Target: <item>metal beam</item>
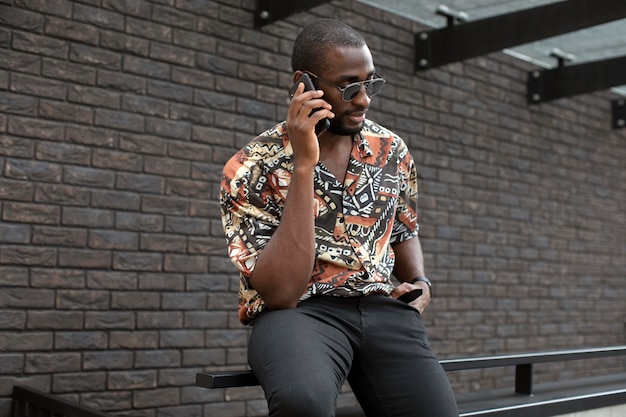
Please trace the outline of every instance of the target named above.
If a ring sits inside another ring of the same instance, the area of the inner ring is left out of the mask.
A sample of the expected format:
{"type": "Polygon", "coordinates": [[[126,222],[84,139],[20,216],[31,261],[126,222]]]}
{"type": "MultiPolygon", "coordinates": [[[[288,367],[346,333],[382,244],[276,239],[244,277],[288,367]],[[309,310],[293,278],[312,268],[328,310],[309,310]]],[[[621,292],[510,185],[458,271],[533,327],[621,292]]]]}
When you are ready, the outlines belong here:
{"type": "Polygon", "coordinates": [[[445,28],[420,32],[415,35],[415,70],[419,71],[501,50],[510,47],[527,43],[619,19],[626,17],[626,0],[567,0],[466,23],[450,24],[445,28]]]}
{"type": "Polygon", "coordinates": [[[308,10],[319,5],[330,2],[332,0],[300,0],[296,1],[290,0],[257,0],[256,4],[257,6],[255,16],[255,27],[258,28],[289,16],[296,13],[308,10]]]}
{"type": "Polygon", "coordinates": [[[536,104],[552,100],[620,86],[626,84],[626,56],[568,66],[559,66],[553,69],[532,71],[528,73],[527,90],[527,99],[529,104],[536,104]]]}
{"type": "Polygon", "coordinates": [[[620,99],[616,99],[611,102],[612,112],[612,125],[614,129],[625,128],[626,126],[626,98],[622,98],[620,99]]]}

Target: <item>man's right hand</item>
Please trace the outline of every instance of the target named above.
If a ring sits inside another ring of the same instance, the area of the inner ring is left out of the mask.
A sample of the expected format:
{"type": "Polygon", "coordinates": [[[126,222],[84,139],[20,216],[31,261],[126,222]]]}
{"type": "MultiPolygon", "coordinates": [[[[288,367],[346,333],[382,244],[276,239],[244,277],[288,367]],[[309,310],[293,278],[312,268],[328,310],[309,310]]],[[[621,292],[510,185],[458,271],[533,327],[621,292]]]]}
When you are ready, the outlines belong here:
{"type": "Polygon", "coordinates": [[[325,118],[333,119],[335,115],[331,110],[331,105],[322,98],[324,94],[322,90],[318,90],[304,91],[304,83],[299,84],[291,100],[286,119],[286,128],[293,150],[294,166],[307,166],[314,167],[319,160],[319,145],[317,136],[315,132],[315,127],[318,122],[325,118]]]}

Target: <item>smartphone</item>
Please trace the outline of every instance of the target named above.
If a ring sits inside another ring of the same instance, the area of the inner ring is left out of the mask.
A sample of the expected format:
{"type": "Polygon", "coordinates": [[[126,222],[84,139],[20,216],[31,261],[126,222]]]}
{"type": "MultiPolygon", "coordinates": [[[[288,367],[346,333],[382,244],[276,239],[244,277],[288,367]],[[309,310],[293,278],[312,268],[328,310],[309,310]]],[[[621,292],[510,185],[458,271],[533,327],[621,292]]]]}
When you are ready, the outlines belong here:
{"type": "Polygon", "coordinates": [[[422,289],[415,289],[413,290],[408,292],[398,297],[398,300],[402,301],[406,303],[410,303],[411,302],[417,298],[422,295],[422,289]]]}
{"type": "MultiPolygon", "coordinates": [[[[291,99],[295,93],[297,88],[300,83],[304,83],[305,86],[304,91],[308,91],[316,89],[310,77],[307,73],[304,73],[293,85],[289,92],[289,98],[291,99]]],[[[327,130],[330,126],[330,122],[328,118],[324,118],[317,123],[315,129],[317,137],[327,130]]],[[[314,112],[320,109],[314,109],[313,112],[314,112]]]]}

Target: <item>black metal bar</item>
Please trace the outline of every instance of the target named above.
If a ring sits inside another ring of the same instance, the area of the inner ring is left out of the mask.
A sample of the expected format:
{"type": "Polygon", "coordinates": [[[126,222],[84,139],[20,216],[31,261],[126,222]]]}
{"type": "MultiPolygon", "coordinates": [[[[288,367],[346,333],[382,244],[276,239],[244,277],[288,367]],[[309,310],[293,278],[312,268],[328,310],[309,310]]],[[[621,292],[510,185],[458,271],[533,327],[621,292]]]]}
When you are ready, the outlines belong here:
{"type": "Polygon", "coordinates": [[[43,392],[29,387],[21,386],[13,386],[13,395],[14,401],[20,406],[14,409],[14,417],[22,416],[21,412],[28,416],[32,416],[30,403],[36,406],[39,411],[39,415],[44,415],[70,417],[110,417],[110,415],[52,395],[43,392]]]}
{"type": "Polygon", "coordinates": [[[626,84],[626,56],[620,57],[545,70],[536,70],[528,73],[527,90],[527,99],[530,104],[536,104],[552,100],[615,87],[626,84]]]}
{"type": "Polygon", "coordinates": [[[582,349],[555,351],[489,356],[470,358],[449,359],[439,360],[446,371],[450,371],[496,367],[516,365],[530,363],[543,363],[581,359],[586,359],[626,355],[626,345],[621,345],[609,347],[582,349]]]}
{"type": "Polygon", "coordinates": [[[257,6],[255,16],[255,27],[259,28],[265,25],[284,18],[296,13],[307,10],[322,4],[330,2],[332,0],[300,0],[296,1],[290,0],[257,0],[257,6]]]}
{"type": "MultiPolygon", "coordinates": [[[[468,358],[449,359],[439,360],[445,371],[451,371],[497,367],[524,365],[562,361],[588,359],[626,355],[626,345],[608,347],[528,353],[468,358]]],[[[221,388],[251,386],[258,385],[258,381],[250,369],[239,371],[219,371],[207,373],[197,373],[196,378],[196,385],[205,388],[221,388]]]]}
{"type": "Polygon", "coordinates": [[[561,398],[550,400],[533,402],[526,404],[518,404],[511,406],[461,413],[459,417],[477,417],[481,416],[490,417],[549,417],[580,412],[586,410],[590,410],[619,405],[626,403],[626,388],[605,392],[601,392],[585,395],[576,396],[569,398],[561,398]]]}
{"type": "Polygon", "coordinates": [[[626,17],[626,2],[611,0],[567,0],[475,21],[434,30],[420,32],[415,35],[415,71],[424,70],[501,50],[508,47],[519,45],[619,19],[626,17]]]}
{"type": "Polygon", "coordinates": [[[26,403],[18,398],[13,398],[13,410],[12,417],[25,417],[27,416],[26,409],[26,403]]]}
{"type": "Polygon", "coordinates": [[[528,395],[532,395],[533,391],[533,365],[530,363],[526,364],[522,364],[516,365],[515,380],[515,393],[520,394],[528,395]]]}
{"type": "Polygon", "coordinates": [[[611,104],[612,110],[612,125],[614,129],[622,128],[626,127],[626,98],[612,100],[611,104]]]}
{"type": "Polygon", "coordinates": [[[224,388],[233,387],[254,386],[259,384],[259,383],[255,375],[250,371],[217,371],[219,372],[205,373],[200,373],[196,374],[196,385],[201,387],[210,388],[224,388]]]}

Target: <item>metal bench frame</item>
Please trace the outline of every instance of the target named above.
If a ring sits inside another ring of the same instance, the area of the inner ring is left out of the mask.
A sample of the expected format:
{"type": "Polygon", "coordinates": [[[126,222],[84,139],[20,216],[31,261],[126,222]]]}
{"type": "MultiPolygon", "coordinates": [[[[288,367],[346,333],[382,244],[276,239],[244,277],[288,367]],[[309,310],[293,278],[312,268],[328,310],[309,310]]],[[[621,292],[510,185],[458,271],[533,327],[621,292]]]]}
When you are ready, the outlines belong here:
{"type": "MultiPolygon", "coordinates": [[[[474,396],[474,409],[461,412],[460,417],[526,417],[530,415],[534,417],[545,417],[597,408],[626,404],[626,374],[617,374],[612,378],[608,378],[605,384],[601,381],[595,391],[582,394],[570,395],[566,392],[558,399],[538,395],[534,398],[533,373],[534,364],[622,356],[626,356],[626,345],[609,347],[541,352],[439,360],[445,371],[455,371],[498,367],[515,366],[515,386],[513,395],[505,394],[505,401],[494,402],[493,399],[483,393],[471,393],[469,397],[474,396]]],[[[196,386],[214,389],[254,386],[260,384],[251,370],[202,372],[196,374],[196,386]]],[[[598,383],[591,379],[581,379],[581,382],[598,383]]]]}

